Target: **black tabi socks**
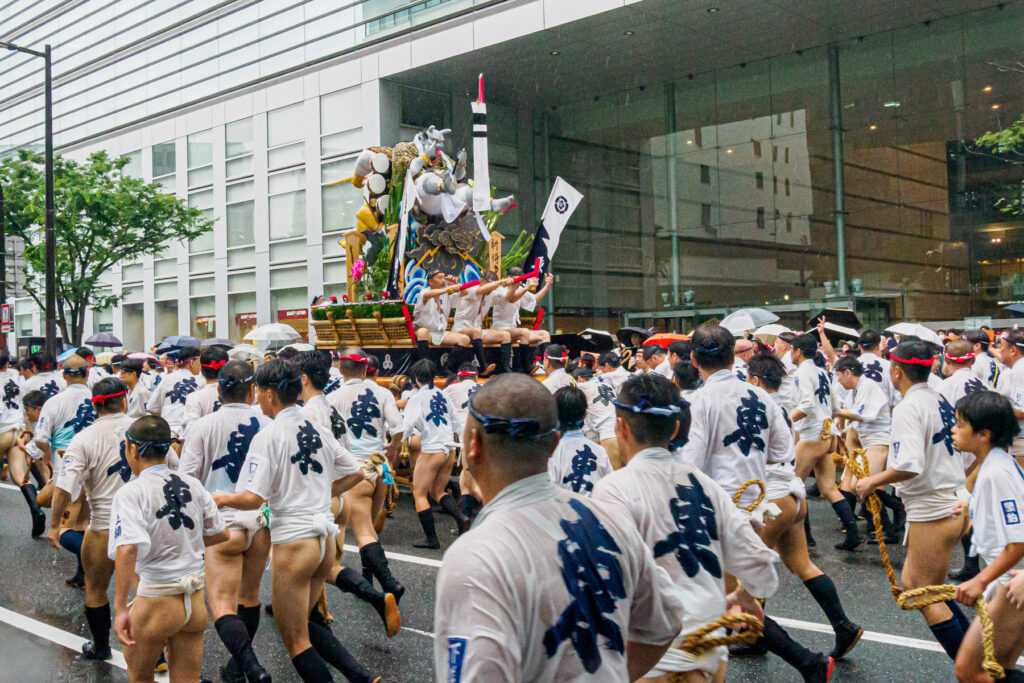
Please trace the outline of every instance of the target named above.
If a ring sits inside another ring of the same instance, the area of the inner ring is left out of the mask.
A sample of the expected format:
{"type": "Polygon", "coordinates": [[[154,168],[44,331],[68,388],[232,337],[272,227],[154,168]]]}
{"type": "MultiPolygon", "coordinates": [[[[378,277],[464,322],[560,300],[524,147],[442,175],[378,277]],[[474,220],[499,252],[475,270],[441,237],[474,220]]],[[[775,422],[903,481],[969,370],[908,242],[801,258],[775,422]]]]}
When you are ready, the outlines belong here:
{"type": "MultiPolygon", "coordinates": [[[[322,662],[325,661],[338,670],[350,681],[357,683],[372,683],[374,676],[354,658],[340,642],[323,620],[315,608],[311,612],[308,624],[309,636],[315,655],[310,649],[300,653],[299,658],[310,653],[319,662],[328,677],[324,679],[308,679],[303,676],[303,681],[316,680],[332,680],[328,671],[322,662]]],[[[297,657],[292,660],[302,676],[302,671],[296,661],[297,657]]]]}
{"type": "Polygon", "coordinates": [[[499,356],[500,354],[500,363],[499,372],[504,373],[511,371],[512,367],[511,363],[512,347],[511,342],[500,344],[499,356]]]}
{"type": "Polygon", "coordinates": [[[459,533],[463,533],[468,529],[470,521],[468,516],[463,514],[452,495],[445,493],[438,502],[443,511],[450,516],[457,522],[459,533]]]}
{"type": "Polygon", "coordinates": [[[20,487],[22,493],[30,510],[32,518],[32,529],[31,534],[32,538],[38,538],[45,532],[46,524],[46,516],[41,510],[36,499],[38,494],[36,488],[30,482],[20,487]]]}
{"type": "Polygon", "coordinates": [[[954,611],[954,616],[946,621],[931,625],[929,627],[933,635],[950,658],[955,661],[956,656],[965,634],[965,630],[954,611]]]}
{"type": "Polygon", "coordinates": [[[375,576],[380,583],[383,590],[394,595],[396,601],[400,601],[405,591],[404,586],[395,579],[391,573],[383,547],[379,542],[375,541],[361,547],[359,551],[364,569],[364,574],[368,570],[375,576]]]}
{"type": "Polygon", "coordinates": [[[806,681],[828,680],[820,676],[828,667],[827,659],[823,655],[809,650],[792,639],[785,630],[772,619],[766,616],[764,620],[764,631],[762,636],[757,642],[798,670],[806,681]]]}
{"type": "Polygon", "coordinates": [[[847,550],[851,550],[862,544],[863,540],[860,535],[852,508],[847,500],[845,499],[831,503],[837,516],[840,520],[846,532],[846,536],[841,543],[835,545],[835,549],[847,550]]]}
{"type": "MultiPolygon", "coordinates": [[[[314,646],[300,653],[292,658],[292,662],[301,679],[306,683],[326,683],[334,681],[326,665],[317,652],[314,646]]],[[[311,624],[310,629],[310,640],[313,641],[313,627],[311,624]]]]}
{"type": "Polygon", "coordinates": [[[436,533],[435,523],[432,511],[429,508],[417,513],[422,528],[425,534],[425,540],[418,543],[414,543],[414,547],[419,548],[439,549],[440,545],[436,533]]]}
{"type": "Polygon", "coordinates": [[[260,616],[261,612],[259,604],[249,607],[239,604],[237,607],[237,613],[245,625],[251,642],[254,639],[260,622],[260,616]]]}
{"type": "Polygon", "coordinates": [[[93,650],[97,659],[105,659],[110,657],[110,647],[109,634],[111,626],[111,612],[109,603],[98,607],[85,607],[85,614],[92,638],[93,650]]]}
{"type": "Polygon", "coordinates": [[[484,354],[483,339],[472,339],[471,344],[473,352],[481,370],[487,367],[486,359],[484,354]]]}
{"type": "Polygon", "coordinates": [[[416,344],[417,346],[417,354],[419,359],[429,359],[430,342],[423,340],[417,340],[416,344]]]}
{"type": "Polygon", "coordinates": [[[838,593],[832,580],[828,575],[823,574],[803,582],[805,586],[825,614],[832,627],[836,637],[835,647],[829,655],[837,659],[844,657],[856,645],[863,633],[860,627],[849,620],[842,606],[838,593]]]}

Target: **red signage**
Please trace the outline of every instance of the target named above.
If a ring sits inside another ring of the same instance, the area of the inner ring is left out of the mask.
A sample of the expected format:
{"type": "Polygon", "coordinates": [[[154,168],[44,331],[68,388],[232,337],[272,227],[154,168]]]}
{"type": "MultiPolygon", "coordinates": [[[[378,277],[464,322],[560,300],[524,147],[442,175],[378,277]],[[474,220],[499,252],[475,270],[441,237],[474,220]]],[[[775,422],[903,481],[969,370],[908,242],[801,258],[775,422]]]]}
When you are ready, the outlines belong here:
{"type": "Polygon", "coordinates": [[[249,312],[247,313],[240,313],[235,315],[236,324],[241,325],[244,323],[254,323],[257,319],[257,312],[249,312]]]}
{"type": "Polygon", "coordinates": [[[277,313],[277,318],[279,321],[290,320],[296,320],[300,319],[304,320],[308,319],[308,309],[301,309],[279,310],[277,313]]]}
{"type": "Polygon", "coordinates": [[[3,304],[0,308],[0,325],[2,325],[2,333],[10,333],[12,326],[11,304],[3,304]]]}

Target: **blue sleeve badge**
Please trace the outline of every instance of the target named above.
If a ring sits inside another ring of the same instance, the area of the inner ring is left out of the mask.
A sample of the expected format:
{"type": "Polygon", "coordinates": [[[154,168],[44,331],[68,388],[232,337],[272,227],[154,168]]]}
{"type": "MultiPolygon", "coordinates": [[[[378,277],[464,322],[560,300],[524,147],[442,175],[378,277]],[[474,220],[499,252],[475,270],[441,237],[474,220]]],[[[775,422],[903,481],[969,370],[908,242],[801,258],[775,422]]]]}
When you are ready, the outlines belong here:
{"type": "Polygon", "coordinates": [[[447,683],[460,683],[461,679],[463,665],[467,647],[467,639],[459,637],[449,637],[447,641],[448,659],[447,683]]]}
{"type": "Polygon", "coordinates": [[[1020,518],[1017,505],[1017,501],[1013,499],[1000,501],[1001,506],[1005,523],[1007,525],[1015,525],[1020,524],[1020,518]]]}

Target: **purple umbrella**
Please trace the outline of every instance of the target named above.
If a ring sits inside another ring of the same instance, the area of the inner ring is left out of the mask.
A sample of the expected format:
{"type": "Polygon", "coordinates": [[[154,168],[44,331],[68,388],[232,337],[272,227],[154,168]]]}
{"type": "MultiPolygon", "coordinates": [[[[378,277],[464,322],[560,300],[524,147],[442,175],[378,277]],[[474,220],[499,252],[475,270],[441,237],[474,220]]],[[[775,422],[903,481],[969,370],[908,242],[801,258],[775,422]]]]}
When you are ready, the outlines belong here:
{"type": "Polygon", "coordinates": [[[87,338],[84,343],[87,345],[97,347],[119,347],[123,346],[122,342],[111,334],[105,333],[99,333],[87,338]]]}

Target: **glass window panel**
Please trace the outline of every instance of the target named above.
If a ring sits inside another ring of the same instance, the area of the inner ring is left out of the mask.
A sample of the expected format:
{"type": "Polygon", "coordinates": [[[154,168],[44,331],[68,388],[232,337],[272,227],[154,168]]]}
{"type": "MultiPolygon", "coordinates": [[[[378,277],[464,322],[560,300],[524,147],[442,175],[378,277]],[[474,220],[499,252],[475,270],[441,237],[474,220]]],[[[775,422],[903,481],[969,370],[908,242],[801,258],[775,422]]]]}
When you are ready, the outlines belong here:
{"type": "Polygon", "coordinates": [[[144,336],[144,306],[140,303],[122,304],[122,324],[121,339],[126,350],[140,350],[146,348],[144,336]]]}
{"type": "Polygon", "coordinates": [[[169,175],[161,178],[154,178],[153,182],[162,186],[163,190],[166,194],[173,194],[176,190],[176,175],[169,175]]]}
{"type": "Polygon", "coordinates": [[[172,174],[176,171],[175,142],[169,142],[157,144],[152,147],[152,160],[153,174],[154,178],[166,175],[172,174]]]}
{"type": "Polygon", "coordinates": [[[190,299],[190,334],[200,340],[212,338],[215,334],[216,313],[214,296],[207,296],[190,299]]]}
{"type": "Polygon", "coordinates": [[[213,166],[208,166],[188,171],[188,187],[195,187],[212,184],[213,180],[213,166]]]}
{"type": "Polygon", "coordinates": [[[253,151],[253,132],[252,119],[248,118],[226,124],[225,131],[226,155],[228,159],[245,154],[251,154],[253,151]]]}
{"type": "MultiPolygon", "coordinates": [[[[351,229],[356,227],[356,214],[365,203],[361,191],[350,183],[341,183],[322,187],[321,197],[323,230],[327,232],[351,229]]],[[[323,172],[325,177],[336,175],[327,167],[340,165],[350,170],[352,165],[349,161],[332,164],[325,164],[323,172]]]]}
{"type": "Polygon", "coordinates": [[[164,277],[176,275],[178,268],[176,259],[163,259],[154,261],[154,277],[164,277]]]}
{"type": "Polygon", "coordinates": [[[234,183],[226,186],[226,202],[230,204],[241,201],[253,199],[254,184],[253,181],[245,181],[247,182],[234,183]]]}
{"type": "Polygon", "coordinates": [[[213,190],[207,190],[205,191],[190,193],[188,200],[189,206],[203,210],[211,209],[213,205],[213,190]]]}
{"type": "Polygon", "coordinates": [[[124,175],[139,178],[142,176],[142,152],[140,150],[123,155],[129,159],[129,163],[125,166],[121,170],[124,175]]]}
{"type": "Polygon", "coordinates": [[[122,291],[122,301],[126,303],[141,303],[143,299],[143,288],[139,285],[134,287],[124,287],[122,291]]]}
{"type": "Polygon", "coordinates": [[[215,284],[215,279],[210,276],[205,278],[194,278],[190,280],[189,288],[191,296],[214,296],[216,291],[215,284]]]}
{"type": "Polygon", "coordinates": [[[339,133],[323,136],[321,140],[321,156],[328,157],[357,151],[362,145],[362,128],[357,128],[351,130],[339,133]]]}
{"type": "Polygon", "coordinates": [[[178,299],[178,288],[177,281],[170,281],[168,282],[162,282],[154,284],[154,300],[174,299],[178,299]]]}
{"type": "Polygon", "coordinates": [[[226,178],[235,178],[253,174],[253,157],[250,155],[234,159],[226,162],[226,178]]]}
{"type": "Polygon", "coordinates": [[[190,169],[211,164],[213,161],[213,129],[191,134],[187,138],[187,158],[188,168],[190,169]]]}
{"type": "Polygon", "coordinates": [[[19,336],[33,336],[33,316],[30,314],[23,314],[21,315],[15,315],[17,332],[19,336]]]}
{"type": "MultiPolygon", "coordinates": [[[[214,257],[213,253],[204,253],[190,256],[189,261],[189,269],[190,273],[203,272],[210,272],[214,270],[214,257]]],[[[207,245],[204,244],[199,246],[205,247],[207,245]]],[[[199,251],[198,247],[195,251],[199,251]]],[[[212,243],[210,247],[212,250],[212,243]]]]}
{"type": "Polygon", "coordinates": [[[323,234],[323,254],[325,258],[330,256],[345,255],[345,249],[342,243],[343,240],[342,233],[323,234]]]}
{"type": "Polygon", "coordinates": [[[278,262],[304,260],[307,256],[305,240],[293,240],[289,241],[270,243],[270,262],[278,262]]]}
{"type": "Polygon", "coordinates": [[[233,293],[228,296],[228,314],[229,338],[234,341],[241,342],[245,335],[256,327],[257,319],[255,292],[233,293]]]}
{"type": "Polygon", "coordinates": [[[227,247],[232,247],[249,245],[254,243],[253,216],[254,202],[250,200],[234,204],[230,204],[226,208],[227,247]]]}
{"type": "Polygon", "coordinates": [[[256,286],[255,272],[249,272],[245,273],[239,273],[228,275],[228,291],[231,292],[254,290],[256,286]]]}
{"type": "Polygon", "coordinates": [[[304,143],[300,142],[268,151],[268,169],[280,168],[304,162],[304,143]]]}
{"type": "Polygon", "coordinates": [[[305,171],[301,169],[297,170],[271,175],[269,178],[268,190],[270,195],[296,190],[300,190],[305,188],[305,171]]]}
{"type": "Polygon", "coordinates": [[[245,267],[255,265],[255,247],[249,247],[247,248],[238,248],[228,250],[227,259],[228,268],[245,267]]]}
{"type": "Polygon", "coordinates": [[[267,145],[271,148],[297,141],[302,140],[305,128],[303,124],[303,104],[302,102],[268,112],[267,117],[267,145]]]}
{"type": "Polygon", "coordinates": [[[325,262],[323,268],[323,280],[325,284],[332,284],[345,283],[347,279],[346,262],[343,260],[339,261],[325,262]]]}
{"type": "Polygon", "coordinates": [[[321,134],[327,134],[359,127],[362,125],[362,111],[361,86],[350,88],[321,96],[320,101],[321,134]]]}
{"type": "Polygon", "coordinates": [[[143,271],[143,266],[140,262],[133,264],[129,264],[122,267],[122,281],[130,282],[131,281],[138,281],[142,279],[143,271]]]}
{"type": "Polygon", "coordinates": [[[306,233],[306,221],[305,190],[269,197],[269,236],[271,240],[275,240],[301,236],[306,233]]]}
{"type": "Polygon", "coordinates": [[[271,310],[272,318],[277,322],[289,325],[295,329],[306,340],[308,333],[308,314],[307,287],[296,287],[287,289],[271,290],[271,310]]]}
{"type": "Polygon", "coordinates": [[[306,269],[304,265],[299,267],[279,268],[270,271],[270,285],[271,289],[276,289],[290,287],[294,286],[298,283],[305,281],[306,277],[306,269]]]}

